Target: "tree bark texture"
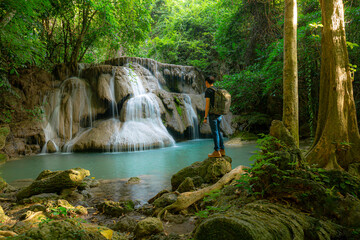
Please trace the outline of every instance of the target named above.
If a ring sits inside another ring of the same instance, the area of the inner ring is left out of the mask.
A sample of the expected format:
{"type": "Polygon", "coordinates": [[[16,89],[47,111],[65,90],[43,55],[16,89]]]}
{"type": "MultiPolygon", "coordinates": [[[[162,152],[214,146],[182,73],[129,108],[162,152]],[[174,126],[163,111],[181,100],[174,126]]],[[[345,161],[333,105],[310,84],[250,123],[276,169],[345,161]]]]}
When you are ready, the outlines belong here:
{"type": "Polygon", "coordinates": [[[319,108],[317,128],[313,145],[306,157],[310,164],[315,164],[319,167],[323,167],[327,169],[348,169],[349,164],[360,161],[359,149],[360,141],[353,92],[352,81],[350,74],[348,54],[345,35],[344,12],[343,0],[320,0],[322,15],[322,23],[323,27],[322,32],[321,47],[322,45],[319,108]]]}
{"type": "Polygon", "coordinates": [[[285,11],[284,34],[284,57],[283,80],[283,120],[284,124],[294,138],[298,147],[299,144],[299,133],[298,110],[298,76],[297,53],[297,5],[296,0],[285,0],[285,11]]]}

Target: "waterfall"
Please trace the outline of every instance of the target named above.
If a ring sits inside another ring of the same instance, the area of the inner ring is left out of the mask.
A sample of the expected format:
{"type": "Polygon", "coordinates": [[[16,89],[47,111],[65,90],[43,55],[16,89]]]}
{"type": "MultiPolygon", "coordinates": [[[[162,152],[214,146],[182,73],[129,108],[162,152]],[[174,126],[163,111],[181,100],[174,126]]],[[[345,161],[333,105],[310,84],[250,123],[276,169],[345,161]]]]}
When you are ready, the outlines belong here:
{"type": "Polygon", "coordinates": [[[184,94],[184,102],[186,110],[186,114],[188,121],[191,125],[191,139],[195,139],[199,138],[199,137],[198,118],[192,106],[191,99],[188,94],[184,94]]]}
{"type": "Polygon", "coordinates": [[[146,92],[142,82],[138,75],[130,68],[125,68],[126,70],[133,93],[133,97],[126,102],[126,107],[121,114],[125,114],[125,121],[122,125],[120,130],[114,134],[109,144],[112,146],[113,151],[118,151],[122,150],[133,151],[143,150],[155,147],[163,147],[167,145],[171,145],[175,143],[174,139],[172,137],[167,131],[161,119],[159,106],[154,94],[150,92],[146,92]]]}
{"type": "Polygon", "coordinates": [[[66,79],[59,87],[48,94],[44,101],[44,108],[46,113],[43,127],[45,135],[46,143],[42,150],[57,151],[135,151],[168,146],[176,143],[168,131],[172,132],[179,139],[199,137],[197,113],[202,106],[203,78],[194,67],[158,63],[158,62],[150,59],[134,58],[118,58],[97,65],[79,64],[77,76],[66,79]],[[174,103],[174,93],[180,98],[183,103],[174,103]],[[181,106],[183,115],[179,116],[177,107],[181,106]]]}
{"type": "Polygon", "coordinates": [[[118,118],[119,116],[116,100],[115,93],[115,85],[114,81],[115,77],[116,69],[114,66],[112,69],[112,76],[109,81],[109,90],[111,97],[111,110],[113,118],[118,118]]]}
{"type": "Polygon", "coordinates": [[[55,94],[46,95],[44,102],[47,119],[45,119],[46,124],[44,128],[44,131],[46,143],[41,152],[46,152],[47,145],[48,141],[53,141],[57,151],[60,150],[58,146],[61,137],[66,143],[64,147],[65,151],[71,151],[71,141],[75,136],[80,134],[83,130],[81,123],[82,120],[87,117],[89,121],[85,127],[92,127],[92,117],[91,96],[91,92],[86,82],[76,77],[70,77],[61,84],[60,89],[56,89],[55,94]]]}

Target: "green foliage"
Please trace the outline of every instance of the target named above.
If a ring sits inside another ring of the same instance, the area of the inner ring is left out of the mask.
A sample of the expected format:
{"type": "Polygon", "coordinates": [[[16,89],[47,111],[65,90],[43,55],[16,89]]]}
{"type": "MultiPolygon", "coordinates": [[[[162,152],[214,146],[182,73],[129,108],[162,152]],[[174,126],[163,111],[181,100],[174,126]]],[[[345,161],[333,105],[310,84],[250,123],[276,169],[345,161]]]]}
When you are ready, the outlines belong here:
{"type": "Polygon", "coordinates": [[[61,216],[66,217],[68,214],[68,209],[64,207],[60,206],[59,207],[53,208],[51,210],[51,215],[54,216],[61,216]]]}
{"type": "MultiPolygon", "coordinates": [[[[198,211],[195,215],[202,219],[206,218],[211,214],[222,212],[223,212],[230,208],[230,205],[219,207],[208,205],[209,206],[205,206],[205,210],[198,211]]],[[[214,190],[209,193],[206,193],[206,197],[203,199],[204,203],[209,203],[213,202],[217,199],[219,198],[221,190],[214,190]]]]}
{"type": "Polygon", "coordinates": [[[32,109],[25,109],[25,110],[29,115],[29,117],[33,120],[38,121],[42,121],[44,117],[45,113],[44,109],[40,106],[36,106],[32,109]]]}
{"type": "Polygon", "coordinates": [[[7,123],[11,123],[13,118],[12,115],[13,112],[14,114],[15,110],[11,109],[6,109],[8,110],[3,110],[1,115],[0,116],[0,122],[7,123]]]}
{"type": "Polygon", "coordinates": [[[181,105],[181,101],[179,100],[177,96],[174,96],[174,98],[175,106],[180,117],[182,116],[182,109],[180,105],[181,105]]]}

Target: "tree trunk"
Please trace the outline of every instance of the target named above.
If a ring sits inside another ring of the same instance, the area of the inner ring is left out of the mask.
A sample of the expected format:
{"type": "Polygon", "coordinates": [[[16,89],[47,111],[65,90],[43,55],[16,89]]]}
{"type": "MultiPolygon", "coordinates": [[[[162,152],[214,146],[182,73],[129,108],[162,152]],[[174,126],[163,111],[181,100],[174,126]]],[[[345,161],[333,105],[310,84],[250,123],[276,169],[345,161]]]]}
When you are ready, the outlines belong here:
{"type": "Polygon", "coordinates": [[[360,161],[359,148],[360,144],[360,140],[357,122],[355,105],[353,95],[352,81],[350,75],[348,54],[345,35],[344,12],[343,0],[320,0],[322,15],[322,22],[323,26],[321,44],[322,48],[321,63],[319,109],[316,134],[313,145],[306,157],[310,164],[315,164],[319,167],[323,167],[329,169],[337,169],[344,168],[346,171],[351,163],[360,161]]]}
{"type": "Polygon", "coordinates": [[[298,106],[298,77],[297,54],[297,5],[296,0],[285,0],[285,6],[284,39],[284,57],[283,80],[283,120],[284,124],[288,129],[294,138],[298,147],[299,144],[299,139],[298,106]]]}

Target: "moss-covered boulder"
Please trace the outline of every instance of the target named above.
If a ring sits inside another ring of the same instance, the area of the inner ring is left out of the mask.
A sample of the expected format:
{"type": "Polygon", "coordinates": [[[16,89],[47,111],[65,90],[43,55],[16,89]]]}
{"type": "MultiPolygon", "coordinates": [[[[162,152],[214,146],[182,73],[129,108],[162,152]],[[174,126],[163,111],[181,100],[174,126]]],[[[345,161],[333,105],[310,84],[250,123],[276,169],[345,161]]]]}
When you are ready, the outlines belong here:
{"type": "Polygon", "coordinates": [[[126,184],[139,184],[141,181],[142,180],[138,177],[131,177],[127,182],[126,184]]]}
{"type": "Polygon", "coordinates": [[[8,186],[8,185],[4,179],[0,177],[0,192],[3,192],[8,186]]]}
{"type": "Polygon", "coordinates": [[[115,217],[117,217],[121,216],[125,213],[127,213],[134,210],[134,207],[135,205],[133,201],[129,200],[129,201],[118,202],[110,201],[105,201],[101,203],[96,206],[98,210],[102,213],[115,217]]]}
{"type": "Polygon", "coordinates": [[[0,164],[1,164],[5,163],[8,159],[8,156],[6,154],[0,153],[0,164]]]}
{"type": "Polygon", "coordinates": [[[151,235],[153,235],[164,231],[163,223],[158,218],[150,217],[141,221],[136,225],[135,232],[136,239],[143,239],[151,235]]]}
{"type": "Polygon", "coordinates": [[[220,239],[235,240],[239,239],[256,240],[265,240],[312,239],[332,239],[341,235],[342,227],[331,222],[319,220],[302,213],[277,204],[270,203],[265,201],[259,201],[250,203],[235,211],[232,209],[225,213],[215,214],[205,220],[195,229],[194,240],[216,240],[220,239]]]}
{"type": "Polygon", "coordinates": [[[229,156],[225,156],[220,158],[208,158],[203,161],[198,161],[187,167],[182,169],[178,172],[172,176],[171,180],[172,190],[176,190],[183,181],[188,177],[192,178],[193,182],[196,187],[200,186],[203,183],[213,183],[220,179],[222,176],[231,171],[231,164],[232,160],[229,156]]]}
{"type": "Polygon", "coordinates": [[[117,234],[108,228],[96,226],[89,226],[81,224],[79,222],[72,220],[65,220],[61,221],[53,221],[47,222],[40,224],[38,228],[33,228],[25,233],[25,237],[29,237],[31,239],[54,240],[55,239],[71,239],[92,240],[121,239],[126,239],[126,237],[117,234]]]}
{"type": "Polygon", "coordinates": [[[195,190],[195,186],[192,178],[188,177],[178,186],[177,191],[180,193],[187,192],[195,190]]]}
{"type": "Polygon", "coordinates": [[[126,232],[134,232],[135,228],[137,224],[137,222],[134,218],[125,215],[125,216],[122,217],[118,219],[116,223],[113,228],[115,231],[126,232]]]}
{"type": "Polygon", "coordinates": [[[177,200],[177,194],[173,193],[166,193],[162,195],[157,199],[153,202],[153,205],[158,208],[166,207],[167,206],[173,203],[177,200]]]}
{"type": "Polygon", "coordinates": [[[29,186],[23,189],[17,193],[16,198],[19,200],[35,195],[43,193],[60,193],[64,189],[68,189],[75,188],[80,185],[85,177],[90,175],[90,171],[80,168],[75,168],[69,170],[52,172],[48,170],[42,172],[34,182],[29,186]]]}
{"type": "Polygon", "coordinates": [[[0,127],[0,151],[3,147],[4,148],[6,141],[6,139],[10,132],[10,128],[7,126],[3,126],[5,127],[0,127]]]}

